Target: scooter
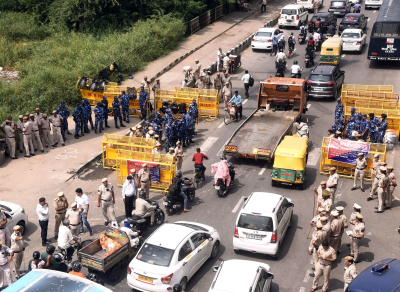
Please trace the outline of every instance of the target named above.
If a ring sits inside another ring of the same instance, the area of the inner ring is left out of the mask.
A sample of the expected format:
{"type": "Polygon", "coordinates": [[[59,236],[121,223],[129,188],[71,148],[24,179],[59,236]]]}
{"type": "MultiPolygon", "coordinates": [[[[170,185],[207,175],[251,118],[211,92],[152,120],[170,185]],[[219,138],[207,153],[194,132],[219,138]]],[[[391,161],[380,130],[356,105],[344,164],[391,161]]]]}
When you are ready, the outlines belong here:
{"type": "Polygon", "coordinates": [[[205,179],[204,171],[202,169],[200,165],[198,166],[195,165],[195,170],[193,175],[194,177],[194,188],[197,190],[202,181],[206,180],[205,179]]]}
{"type": "Polygon", "coordinates": [[[289,46],[287,56],[287,58],[290,58],[293,54],[295,50],[294,48],[293,50],[291,46],[289,46]]]}
{"type": "MultiPolygon", "coordinates": [[[[165,198],[163,198],[164,202],[163,203],[165,207],[167,215],[172,215],[179,209],[184,207],[184,200],[179,194],[173,195],[171,195],[167,193],[165,198]]],[[[182,184],[181,189],[185,194],[187,197],[189,202],[193,202],[195,198],[195,189],[193,185],[194,184],[190,185],[182,184]]],[[[188,178],[184,178],[182,179],[186,182],[191,182],[192,180],[188,178]]]]}
{"type": "Polygon", "coordinates": [[[305,58],[305,68],[308,68],[311,64],[311,59],[309,55],[306,55],[305,58]]]}
{"type": "MultiPolygon", "coordinates": [[[[291,73],[291,78],[301,78],[301,72],[297,73],[291,73]]],[[[304,67],[300,68],[303,69],[303,68],[304,67]]]]}
{"type": "Polygon", "coordinates": [[[306,36],[302,34],[301,33],[298,37],[298,40],[299,44],[304,44],[306,39],[306,36]]]}
{"type": "Polygon", "coordinates": [[[151,202],[147,200],[151,205],[156,206],[155,210],[154,211],[154,222],[153,226],[150,226],[150,216],[143,218],[139,216],[134,215],[131,217],[127,218],[127,219],[130,224],[133,231],[140,231],[141,235],[145,231],[153,227],[154,226],[158,226],[162,225],[165,219],[165,215],[163,211],[160,207],[157,201],[153,201],[151,202]]]}

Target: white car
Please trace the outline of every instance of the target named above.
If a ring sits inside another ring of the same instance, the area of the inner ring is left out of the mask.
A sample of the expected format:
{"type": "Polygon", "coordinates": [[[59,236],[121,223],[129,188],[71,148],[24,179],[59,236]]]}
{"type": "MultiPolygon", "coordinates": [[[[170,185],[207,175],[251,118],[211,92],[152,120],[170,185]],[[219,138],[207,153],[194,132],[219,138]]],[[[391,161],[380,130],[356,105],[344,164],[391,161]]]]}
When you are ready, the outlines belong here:
{"type": "Polygon", "coordinates": [[[141,291],[163,292],[172,290],[173,286],[180,283],[185,291],[187,283],[207,259],[217,257],[220,244],[220,235],[213,227],[198,223],[192,222],[179,221],[174,223],[166,223],[161,226],[155,231],[151,235],[144,243],[128,267],[127,282],[131,288],[141,291]]]}
{"type": "Polygon", "coordinates": [[[360,29],[345,29],[341,35],[342,40],[343,38],[343,43],[342,50],[345,51],[356,51],[361,52],[364,45],[365,45],[366,41],[366,34],[360,29]]]}
{"type": "Polygon", "coordinates": [[[2,201],[0,201],[0,208],[1,210],[5,215],[7,219],[7,225],[6,225],[12,235],[13,231],[14,233],[13,227],[17,225],[21,226],[20,227],[20,231],[22,235],[24,234],[26,226],[28,222],[28,217],[23,207],[19,205],[13,203],[2,201]]]}
{"type": "Polygon", "coordinates": [[[260,28],[252,38],[251,47],[253,50],[258,49],[263,49],[272,50],[273,44],[272,46],[273,42],[272,39],[275,33],[277,33],[279,39],[283,34],[282,31],[276,28],[260,28]]]}
{"type": "Polygon", "coordinates": [[[270,266],[264,263],[244,260],[240,260],[232,259],[234,260],[223,261],[219,266],[213,268],[214,272],[217,272],[215,276],[210,289],[209,292],[248,292],[246,291],[255,292],[267,292],[271,290],[271,285],[274,275],[270,271],[270,266]]]}
{"type": "Polygon", "coordinates": [[[304,8],[310,11],[314,11],[314,2],[317,1],[319,2],[319,7],[321,8],[323,5],[323,0],[297,0],[297,4],[304,6],[304,8]]]}
{"type": "Polygon", "coordinates": [[[294,26],[298,28],[302,25],[307,25],[308,19],[308,11],[302,5],[292,4],[293,5],[288,5],[282,8],[279,15],[278,22],[278,26],[280,29],[285,26],[294,26]]]}
{"type": "Polygon", "coordinates": [[[361,0],[348,0],[348,3],[352,5],[357,4],[357,3],[360,4],[361,2],[361,0]]]}
{"type": "Polygon", "coordinates": [[[237,217],[233,239],[233,246],[235,253],[242,250],[270,255],[275,258],[279,258],[280,246],[288,228],[291,224],[291,219],[294,205],[290,199],[277,194],[262,192],[254,192],[247,198],[237,217]]]}
{"type": "Polygon", "coordinates": [[[372,8],[380,8],[382,6],[383,2],[383,0],[365,0],[365,9],[372,8]]]}

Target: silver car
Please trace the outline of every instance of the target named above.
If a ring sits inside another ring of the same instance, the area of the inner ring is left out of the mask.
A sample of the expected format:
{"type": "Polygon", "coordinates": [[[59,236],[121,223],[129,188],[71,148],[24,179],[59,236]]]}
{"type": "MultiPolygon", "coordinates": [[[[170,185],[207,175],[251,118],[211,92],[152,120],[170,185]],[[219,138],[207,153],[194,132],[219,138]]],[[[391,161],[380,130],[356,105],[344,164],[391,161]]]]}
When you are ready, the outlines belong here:
{"type": "Polygon", "coordinates": [[[19,225],[21,234],[23,235],[26,229],[26,226],[28,222],[28,217],[23,207],[19,205],[13,203],[2,201],[0,201],[0,208],[1,210],[5,215],[7,219],[7,225],[6,225],[10,232],[11,233],[15,232],[13,230],[14,226],[19,225]]]}

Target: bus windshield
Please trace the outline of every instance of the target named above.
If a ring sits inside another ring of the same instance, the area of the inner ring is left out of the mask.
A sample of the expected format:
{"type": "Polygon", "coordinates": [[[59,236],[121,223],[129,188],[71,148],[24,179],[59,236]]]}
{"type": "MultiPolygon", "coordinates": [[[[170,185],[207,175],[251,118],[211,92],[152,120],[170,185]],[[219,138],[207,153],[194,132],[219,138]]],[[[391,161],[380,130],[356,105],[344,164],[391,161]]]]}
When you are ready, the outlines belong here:
{"type": "Polygon", "coordinates": [[[382,23],[375,23],[373,30],[372,36],[375,37],[388,37],[397,38],[399,37],[400,23],[380,22],[382,23]]]}

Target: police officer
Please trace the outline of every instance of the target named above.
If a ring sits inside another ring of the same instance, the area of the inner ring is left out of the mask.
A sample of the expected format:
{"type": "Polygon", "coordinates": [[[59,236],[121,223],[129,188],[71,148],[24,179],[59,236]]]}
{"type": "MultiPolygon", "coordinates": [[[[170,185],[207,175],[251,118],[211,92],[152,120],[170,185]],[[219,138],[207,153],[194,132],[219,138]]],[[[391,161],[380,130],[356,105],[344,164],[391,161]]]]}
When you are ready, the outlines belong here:
{"type": "Polygon", "coordinates": [[[142,125],[138,125],[137,128],[136,133],[136,137],[144,137],[145,135],[145,133],[143,129],[142,125]]]}
{"type": "Polygon", "coordinates": [[[337,104],[335,108],[335,115],[339,110],[340,108],[343,112],[343,108],[344,108],[342,101],[341,103],[341,99],[340,97],[335,100],[337,100],[337,104]]]}
{"type": "Polygon", "coordinates": [[[334,209],[331,213],[332,220],[331,224],[330,241],[330,246],[337,252],[339,251],[340,247],[342,232],[341,234],[342,226],[342,222],[339,220],[338,219],[339,213],[335,210],[334,209]]]}
{"type": "Polygon", "coordinates": [[[52,144],[53,147],[57,146],[58,142],[61,142],[62,146],[65,146],[64,140],[62,134],[61,128],[62,128],[63,119],[61,115],[57,114],[56,110],[55,109],[52,113],[54,114],[49,117],[49,121],[52,123],[53,127],[53,133],[55,137],[54,142],[55,142],[53,146],[52,144]]]}
{"type": "Polygon", "coordinates": [[[179,137],[179,141],[181,141],[181,143],[182,147],[186,147],[187,134],[186,125],[186,120],[184,115],[182,115],[180,122],[179,120],[178,132],[179,137]]]}
{"type": "Polygon", "coordinates": [[[66,108],[65,103],[63,100],[57,110],[57,114],[59,114],[62,118],[62,124],[60,128],[61,134],[63,138],[64,142],[66,140],[65,135],[65,134],[72,135],[69,131],[68,128],[68,118],[70,115],[71,114],[69,110],[66,108]]]}
{"type": "Polygon", "coordinates": [[[15,155],[16,148],[15,135],[15,131],[11,126],[11,122],[10,120],[6,120],[6,124],[4,128],[5,133],[6,135],[6,139],[7,145],[9,149],[10,153],[10,158],[13,159],[17,159],[17,157],[15,155]]]}
{"type": "Polygon", "coordinates": [[[317,288],[320,277],[324,274],[324,283],[321,291],[327,291],[329,287],[329,283],[331,267],[332,262],[336,261],[336,253],[334,249],[329,245],[328,241],[324,241],[319,247],[317,253],[318,258],[318,262],[315,269],[315,277],[313,283],[312,288],[309,292],[314,292],[317,288]]]}
{"type": "Polygon", "coordinates": [[[364,141],[367,141],[370,127],[370,123],[368,119],[366,114],[363,114],[362,119],[363,119],[361,125],[360,132],[364,141]]]}
{"type": "Polygon", "coordinates": [[[330,173],[328,176],[327,184],[327,188],[330,192],[332,197],[332,205],[334,205],[335,198],[335,194],[336,192],[339,179],[339,175],[336,172],[336,167],[330,167],[329,171],[330,173]]]}
{"type": "Polygon", "coordinates": [[[363,120],[362,118],[362,114],[360,113],[359,112],[355,119],[355,125],[356,125],[355,129],[358,133],[362,133],[361,127],[362,127],[363,120]]]}
{"type": "Polygon", "coordinates": [[[353,188],[350,190],[355,190],[357,187],[357,182],[358,176],[360,176],[361,184],[361,191],[364,192],[364,183],[365,169],[367,166],[367,162],[365,158],[364,157],[364,153],[358,153],[358,159],[356,159],[356,167],[354,177],[354,181],[353,188]]]}
{"type": "Polygon", "coordinates": [[[340,123],[339,119],[335,119],[335,123],[332,127],[332,129],[334,132],[338,132],[339,130],[339,133],[342,129],[342,127],[340,123]]]}
{"type": "Polygon", "coordinates": [[[387,115],[383,113],[382,115],[381,113],[381,119],[379,120],[378,127],[378,138],[377,143],[383,143],[383,141],[388,125],[388,123],[386,119],[387,117],[387,115]]]}
{"type": "Polygon", "coordinates": [[[147,102],[149,101],[149,97],[147,91],[145,91],[143,86],[140,87],[139,100],[140,109],[142,116],[142,120],[145,120],[147,116],[147,102]]]}
{"type": "Polygon", "coordinates": [[[117,95],[115,95],[114,98],[114,100],[112,104],[114,119],[115,126],[118,130],[120,128],[117,123],[119,118],[121,128],[122,127],[126,127],[122,122],[121,108],[120,108],[121,106],[117,95]]]}
{"type": "Polygon", "coordinates": [[[165,126],[164,133],[165,131],[165,153],[168,153],[168,150],[170,147],[172,139],[172,129],[171,125],[172,121],[168,121],[166,125],[165,126]]]}
{"type": "MultiPolygon", "coordinates": [[[[324,208],[320,207],[318,209],[318,214],[311,220],[310,225],[312,227],[314,227],[314,232],[313,230],[312,238],[310,242],[309,249],[309,254],[312,255],[314,237],[316,237],[318,229],[317,228],[317,224],[322,222],[320,222],[320,220],[321,217],[325,216],[326,212],[324,208]]],[[[323,226],[321,223],[321,230],[323,226]]]]}
{"type": "Polygon", "coordinates": [[[149,199],[149,190],[151,186],[151,180],[150,171],[148,168],[146,163],[144,163],[138,173],[138,182],[141,189],[145,191],[146,195],[146,199],[149,199]]]}
{"type": "Polygon", "coordinates": [[[389,189],[389,179],[387,175],[386,174],[386,167],[382,166],[380,168],[381,174],[378,185],[378,207],[375,207],[375,209],[379,209],[374,213],[382,213],[384,209],[385,199],[389,189]]]}
{"type": "Polygon", "coordinates": [[[28,117],[24,116],[26,117],[23,117],[24,124],[23,129],[23,133],[25,150],[26,152],[24,157],[28,157],[35,156],[34,152],[34,148],[32,140],[32,127],[33,127],[30,121],[28,121],[28,117]]]}
{"type": "Polygon", "coordinates": [[[220,75],[220,73],[217,73],[215,78],[214,79],[214,89],[218,91],[218,96],[221,97],[222,97],[222,92],[221,94],[222,86],[222,79],[220,75]]]}
{"type": "Polygon", "coordinates": [[[7,245],[5,246],[10,246],[10,240],[11,242],[10,236],[11,236],[9,231],[7,227],[6,228],[7,222],[7,218],[4,213],[0,210],[0,241],[1,241],[7,245]]]}
{"type": "Polygon", "coordinates": [[[19,120],[17,122],[17,126],[19,141],[19,149],[20,153],[23,153],[24,146],[23,139],[23,131],[22,133],[24,123],[23,120],[23,115],[19,115],[19,120]]]}
{"type": "Polygon", "coordinates": [[[87,99],[84,99],[82,102],[83,121],[84,129],[84,133],[90,133],[90,131],[88,127],[88,123],[90,120],[91,128],[92,130],[93,128],[93,122],[91,116],[92,112],[90,104],[87,99]]]}
{"type": "Polygon", "coordinates": [[[13,283],[13,282],[10,265],[8,264],[11,262],[14,255],[14,251],[6,246],[5,245],[4,246],[2,241],[0,241],[0,287],[1,289],[4,285],[4,272],[6,275],[9,286],[13,283]],[[9,258],[6,254],[10,254],[9,258]]]}
{"type": "Polygon", "coordinates": [[[372,200],[377,191],[379,180],[381,174],[380,169],[379,169],[382,164],[386,164],[379,159],[379,155],[380,154],[376,153],[372,162],[373,163],[373,167],[371,171],[371,175],[372,185],[369,197],[367,198],[367,202],[368,201],[372,200]]]}
{"type": "Polygon", "coordinates": [[[25,247],[24,246],[23,238],[20,231],[20,227],[21,226],[17,225],[13,227],[14,232],[11,236],[11,244],[10,248],[12,249],[14,253],[13,260],[14,267],[17,279],[19,278],[20,274],[20,269],[24,254],[25,247]]]}
{"type": "Polygon", "coordinates": [[[327,190],[323,190],[322,193],[322,197],[323,199],[320,206],[325,209],[326,213],[329,214],[331,210],[333,203],[332,205],[331,193],[327,190]]]}
{"type": "Polygon", "coordinates": [[[108,112],[109,114],[108,107],[108,100],[106,96],[103,96],[103,98],[101,102],[103,109],[103,113],[104,127],[106,128],[110,128],[110,126],[108,126],[108,112]]]}
{"type": "Polygon", "coordinates": [[[33,140],[34,138],[33,142],[35,149],[36,152],[37,148],[38,146],[43,154],[44,150],[41,140],[40,136],[41,132],[41,124],[39,120],[34,118],[34,114],[30,114],[30,122],[32,126],[32,134],[31,136],[33,140]]]}
{"type": "Polygon", "coordinates": [[[75,108],[72,114],[74,118],[75,126],[75,133],[74,137],[77,139],[79,139],[79,137],[83,136],[84,136],[82,125],[83,125],[83,115],[80,103],[77,103],[75,108]],[[79,132],[81,132],[81,136],[79,134],[79,132]]]}
{"type": "Polygon", "coordinates": [[[344,291],[347,291],[347,288],[352,281],[357,275],[357,272],[353,257],[349,256],[348,255],[345,259],[344,264],[345,264],[344,281],[344,291]]]}
{"type": "Polygon", "coordinates": [[[56,199],[54,200],[55,216],[55,227],[54,232],[56,241],[58,238],[59,229],[61,222],[65,219],[65,215],[68,207],[68,202],[63,192],[59,192],[56,199]]]}
{"type": "Polygon", "coordinates": [[[174,149],[176,161],[176,170],[182,170],[183,157],[187,157],[186,156],[183,152],[183,148],[180,141],[177,141],[175,151],[174,149]]]}
{"type": "Polygon", "coordinates": [[[121,93],[122,93],[121,101],[122,109],[123,120],[129,123],[130,119],[129,114],[129,102],[133,97],[133,95],[127,95],[124,89],[121,93]]]}
{"type": "Polygon", "coordinates": [[[55,145],[53,143],[52,137],[50,133],[51,130],[50,121],[48,118],[46,113],[44,113],[40,121],[42,128],[41,127],[42,132],[43,144],[47,143],[46,144],[45,146],[47,149],[49,145],[53,146],[54,147],[55,145]]]}
{"type": "Polygon", "coordinates": [[[389,180],[389,187],[388,192],[386,196],[387,205],[385,208],[385,209],[389,209],[391,208],[392,200],[393,193],[397,185],[396,179],[393,171],[393,167],[387,167],[387,171],[389,180]]]}
{"type": "Polygon", "coordinates": [[[341,223],[342,227],[340,235],[339,249],[341,246],[342,236],[343,236],[345,229],[349,228],[348,227],[347,217],[343,214],[344,208],[343,206],[338,206],[337,205],[336,210],[339,214],[338,219],[341,223]]]}
{"type": "MultiPolygon", "coordinates": [[[[329,239],[329,237],[328,233],[324,230],[323,229],[323,224],[320,222],[319,221],[316,225],[316,232],[312,239],[313,253],[312,252],[313,258],[314,270],[316,270],[316,266],[318,262],[318,257],[317,252],[321,244],[329,239]]],[[[309,275],[312,277],[316,276],[315,275],[315,273],[311,272],[309,275]]]]}
{"type": "Polygon", "coordinates": [[[355,119],[352,117],[350,117],[348,121],[347,128],[346,126],[346,131],[348,139],[353,140],[354,140],[353,133],[356,129],[355,119]]]}
{"type": "Polygon", "coordinates": [[[70,228],[72,235],[77,236],[79,236],[79,231],[80,231],[79,227],[81,219],[81,214],[83,210],[84,209],[78,209],[77,204],[77,202],[73,202],[70,209],[68,209],[65,215],[65,220],[69,220],[70,224],[70,228]]]}
{"type": "Polygon", "coordinates": [[[107,178],[103,178],[102,181],[102,185],[99,187],[98,192],[98,202],[97,206],[99,207],[101,206],[104,219],[105,223],[103,224],[106,226],[111,222],[116,220],[115,212],[114,211],[115,197],[113,187],[111,183],[108,183],[107,178]]]}
{"type": "MultiPolygon", "coordinates": [[[[357,214],[360,214],[361,212],[361,206],[356,203],[353,206],[353,213],[351,214],[349,222],[350,224],[351,231],[353,231],[355,223],[356,223],[356,218],[357,214]]],[[[351,245],[349,244],[348,244],[346,245],[351,245]]]]}
{"type": "Polygon", "coordinates": [[[192,102],[189,106],[189,111],[191,111],[191,116],[193,120],[193,123],[196,123],[198,118],[198,109],[195,97],[192,101],[192,102]]]}
{"type": "Polygon", "coordinates": [[[378,135],[377,128],[379,121],[379,119],[373,115],[375,114],[373,113],[369,113],[370,131],[370,142],[373,143],[377,143],[378,139],[378,135]]]}
{"type": "Polygon", "coordinates": [[[189,145],[189,141],[191,143],[196,143],[192,140],[193,136],[193,120],[191,116],[191,115],[190,111],[185,117],[186,122],[187,136],[187,145],[189,145]]]}
{"type": "Polygon", "coordinates": [[[99,133],[101,133],[103,129],[104,131],[103,124],[103,116],[104,118],[103,108],[101,102],[98,102],[93,112],[94,112],[95,116],[95,123],[94,127],[95,133],[97,133],[97,129],[99,129],[99,133]]]}
{"type": "Polygon", "coordinates": [[[359,249],[360,241],[364,236],[365,229],[365,225],[363,221],[363,217],[361,214],[357,214],[356,217],[356,222],[353,231],[351,235],[351,250],[350,252],[354,259],[354,262],[357,263],[358,261],[359,249]]]}
{"type": "Polygon", "coordinates": [[[152,150],[152,154],[161,154],[161,144],[158,142],[157,142],[154,149],[152,150]]]}

